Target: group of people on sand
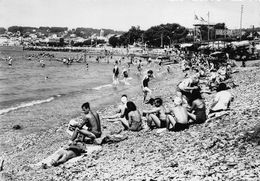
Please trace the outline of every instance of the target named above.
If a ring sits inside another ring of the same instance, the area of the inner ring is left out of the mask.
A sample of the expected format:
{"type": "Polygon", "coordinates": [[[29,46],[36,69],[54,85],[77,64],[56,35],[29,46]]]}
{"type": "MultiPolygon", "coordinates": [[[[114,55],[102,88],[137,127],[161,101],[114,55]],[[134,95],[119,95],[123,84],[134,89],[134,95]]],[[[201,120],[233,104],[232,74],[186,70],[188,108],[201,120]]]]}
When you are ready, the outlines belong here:
{"type": "MultiPolygon", "coordinates": [[[[98,139],[102,136],[101,122],[100,119],[112,122],[120,122],[124,130],[137,132],[143,130],[147,131],[159,128],[166,128],[163,130],[174,131],[181,131],[189,128],[190,125],[195,124],[204,124],[208,118],[213,117],[216,113],[229,110],[231,102],[234,98],[233,94],[229,91],[225,81],[232,76],[226,72],[221,75],[225,76],[215,84],[215,88],[211,93],[216,90],[217,91],[207,109],[203,96],[202,84],[208,86],[211,81],[211,74],[210,65],[202,61],[197,61],[192,63],[192,66],[183,70],[185,74],[184,78],[177,85],[175,89],[175,95],[169,98],[164,99],[160,97],[153,97],[153,93],[149,85],[150,80],[155,78],[153,70],[148,70],[141,83],[143,94],[143,104],[147,104],[148,108],[142,110],[137,106],[135,102],[130,100],[126,94],[122,94],[120,103],[117,109],[113,115],[103,116],[100,118],[99,114],[91,109],[89,101],[85,103],[81,106],[82,112],[82,116],[77,120],[73,120],[69,123],[72,133],[71,138],[67,146],[56,154],[55,158],[52,162],[53,167],[65,162],[70,159],[84,153],[84,143],[98,143],[98,139]]],[[[113,80],[118,82],[119,70],[118,63],[116,60],[113,70],[113,80]]],[[[227,65],[222,65],[217,68],[220,69],[224,66],[223,70],[228,70],[227,65]]]]}

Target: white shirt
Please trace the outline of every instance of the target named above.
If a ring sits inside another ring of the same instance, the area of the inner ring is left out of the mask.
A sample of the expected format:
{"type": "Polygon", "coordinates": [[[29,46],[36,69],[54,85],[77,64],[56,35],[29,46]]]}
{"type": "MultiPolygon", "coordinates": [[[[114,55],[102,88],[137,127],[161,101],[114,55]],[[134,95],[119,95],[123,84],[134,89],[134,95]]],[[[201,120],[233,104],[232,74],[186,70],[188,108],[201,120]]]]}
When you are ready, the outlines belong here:
{"type": "Polygon", "coordinates": [[[217,102],[217,104],[211,109],[215,111],[223,109],[224,110],[226,110],[228,107],[229,102],[232,100],[233,96],[231,93],[225,90],[219,92],[215,95],[214,102],[217,102]]]}

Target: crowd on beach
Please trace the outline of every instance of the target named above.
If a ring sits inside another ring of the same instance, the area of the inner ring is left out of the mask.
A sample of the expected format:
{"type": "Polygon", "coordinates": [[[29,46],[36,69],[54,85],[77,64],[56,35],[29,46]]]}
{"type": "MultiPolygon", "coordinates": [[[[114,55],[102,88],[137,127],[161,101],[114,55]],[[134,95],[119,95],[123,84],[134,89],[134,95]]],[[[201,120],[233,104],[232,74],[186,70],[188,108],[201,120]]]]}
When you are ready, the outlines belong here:
{"type": "MultiPolygon", "coordinates": [[[[68,129],[71,133],[71,138],[68,144],[55,156],[50,165],[55,166],[63,163],[72,158],[80,155],[85,152],[84,147],[86,143],[91,144],[102,144],[104,139],[107,135],[101,129],[102,120],[106,120],[112,122],[120,122],[124,131],[150,131],[156,129],[159,131],[181,131],[189,128],[190,125],[199,124],[203,124],[208,120],[227,112],[234,97],[228,89],[237,86],[232,82],[233,64],[230,60],[222,61],[217,61],[211,57],[203,54],[193,54],[189,59],[184,52],[178,52],[176,57],[179,61],[180,67],[183,71],[184,77],[177,85],[174,89],[176,93],[169,98],[171,100],[166,100],[159,96],[154,96],[156,91],[151,89],[149,84],[152,79],[156,79],[155,73],[150,66],[151,62],[150,57],[145,65],[149,69],[144,72],[145,74],[141,82],[141,86],[143,94],[143,103],[151,108],[141,110],[137,106],[135,102],[130,100],[127,94],[122,95],[118,108],[113,115],[103,116],[92,110],[89,102],[85,102],[81,107],[82,111],[82,116],[72,120],[69,123],[68,129]],[[207,108],[203,98],[203,94],[211,94],[215,93],[214,99],[211,102],[207,108]]],[[[133,59],[128,67],[123,67],[122,75],[125,84],[130,85],[127,81],[129,72],[129,68],[133,63],[136,67],[140,73],[143,69],[142,59],[133,59]]],[[[115,61],[112,73],[113,75],[113,84],[117,86],[120,73],[119,66],[122,57],[115,61]]],[[[119,136],[115,138],[119,141],[124,138],[119,136]]],[[[160,67],[163,66],[163,61],[159,61],[160,67]]],[[[166,65],[167,73],[170,66],[166,65]]]]}

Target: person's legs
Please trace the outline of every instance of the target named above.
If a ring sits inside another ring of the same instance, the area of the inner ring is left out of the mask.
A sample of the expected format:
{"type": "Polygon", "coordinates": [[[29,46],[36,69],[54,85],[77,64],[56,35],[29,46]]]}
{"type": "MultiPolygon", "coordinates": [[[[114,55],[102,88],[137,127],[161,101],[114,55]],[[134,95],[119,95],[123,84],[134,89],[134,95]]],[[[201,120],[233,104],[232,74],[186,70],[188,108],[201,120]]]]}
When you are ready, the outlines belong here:
{"type": "Polygon", "coordinates": [[[124,118],[122,118],[118,119],[120,120],[125,130],[128,130],[129,129],[129,125],[128,120],[124,118]]]}
{"type": "Polygon", "coordinates": [[[189,120],[190,123],[194,123],[192,122],[196,121],[196,115],[188,112],[187,113],[190,119],[191,117],[192,121],[190,122],[189,120]]]}
{"type": "Polygon", "coordinates": [[[168,131],[170,128],[170,124],[172,124],[172,127],[175,127],[176,121],[175,117],[171,115],[168,115],[167,118],[167,127],[168,131]]]}
{"type": "Polygon", "coordinates": [[[151,121],[152,120],[156,125],[156,126],[160,128],[161,126],[161,122],[159,118],[155,115],[154,114],[150,114],[149,116],[151,121]]]}
{"type": "Polygon", "coordinates": [[[147,99],[148,100],[151,98],[152,92],[148,87],[144,87],[143,89],[144,97],[144,103],[147,99]]]}
{"type": "Polygon", "coordinates": [[[81,133],[85,136],[89,138],[94,139],[96,138],[95,134],[94,134],[91,132],[85,129],[80,129],[78,130],[80,134],[81,133]]]}
{"type": "Polygon", "coordinates": [[[55,159],[54,159],[52,164],[53,166],[57,166],[63,163],[64,163],[70,159],[75,157],[77,156],[75,152],[71,150],[61,150],[63,151],[59,152],[59,156],[55,159]]]}

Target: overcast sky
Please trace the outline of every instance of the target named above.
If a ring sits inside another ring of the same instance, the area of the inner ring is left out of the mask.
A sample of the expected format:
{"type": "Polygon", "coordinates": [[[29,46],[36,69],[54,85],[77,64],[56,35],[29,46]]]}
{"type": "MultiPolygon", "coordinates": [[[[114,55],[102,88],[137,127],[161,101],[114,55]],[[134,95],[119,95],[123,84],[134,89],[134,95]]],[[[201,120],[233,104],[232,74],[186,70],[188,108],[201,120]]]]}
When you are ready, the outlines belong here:
{"type": "Polygon", "coordinates": [[[132,26],[140,25],[141,29],[145,30],[152,26],[167,23],[178,23],[183,26],[191,28],[195,22],[194,17],[195,13],[199,18],[201,17],[206,20],[208,19],[207,12],[209,12],[209,22],[212,23],[225,22],[228,28],[240,28],[240,15],[241,5],[243,5],[243,9],[242,28],[248,28],[255,24],[255,27],[260,27],[260,0],[207,0],[209,1],[203,0],[155,0],[0,0],[0,27],[4,27],[6,28],[13,25],[28,26],[60,26],[72,28],[80,27],[105,28],[128,31],[127,30],[132,26]]]}

